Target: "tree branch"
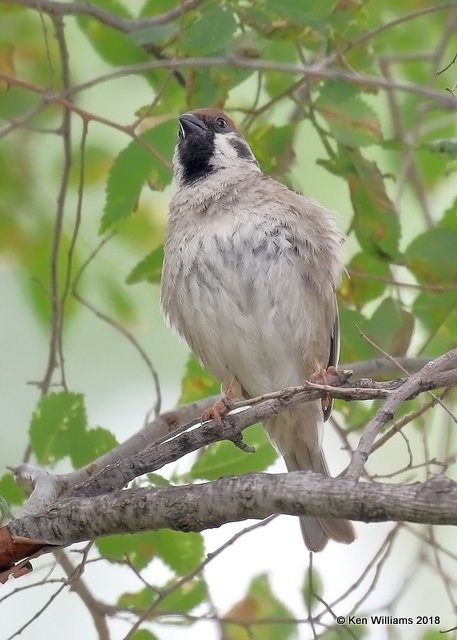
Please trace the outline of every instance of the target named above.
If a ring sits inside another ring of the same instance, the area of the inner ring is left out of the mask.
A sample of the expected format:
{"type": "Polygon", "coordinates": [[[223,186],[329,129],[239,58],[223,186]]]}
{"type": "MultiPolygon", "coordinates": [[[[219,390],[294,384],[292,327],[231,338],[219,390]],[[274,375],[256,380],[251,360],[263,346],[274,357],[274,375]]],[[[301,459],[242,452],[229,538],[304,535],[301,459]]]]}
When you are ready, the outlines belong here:
{"type": "MultiPolygon", "coordinates": [[[[200,420],[191,419],[189,423],[161,438],[157,434],[161,418],[147,426],[125,443],[84,468],[63,476],[52,476],[29,465],[21,465],[12,469],[20,481],[25,477],[35,488],[28,502],[19,512],[20,517],[40,511],[64,494],[74,497],[92,497],[121,489],[137,477],[157,470],[204,446],[223,440],[234,440],[249,426],[304,402],[315,400],[327,393],[333,397],[347,400],[367,400],[388,398],[392,393],[397,400],[403,388],[412,379],[401,379],[385,382],[363,379],[357,382],[338,387],[319,385],[308,382],[300,387],[293,387],[241,402],[233,403],[233,411],[226,416],[222,424],[216,421],[209,421],[200,425],[200,420]]],[[[431,389],[457,385],[457,368],[446,372],[431,373],[427,378],[415,378],[417,384],[408,386],[409,391],[401,393],[402,400],[411,399],[420,393],[431,389]]],[[[210,403],[206,400],[191,406],[190,416],[200,410],[204,402],[210,403]]],[[[382,425],[386,422],[385,417],[392,414],[383,412],[382,425]]],[[[175,420],[181,409],[174,414],[175,420]]],[[[446,358],[447,367],[451,360],[446,358]]],[[[167,419],[165,425],[171,424],[167,419]]]]}
{"type": "Polygon", "coordinates": [[[129,33],[153,27],[164,25],[170,22],[198,6],[202,0],[184,0],[174,8],[157,16],[139,19],[125,18],[121,16],[105,10],[98,6],[84,2],[60,2],[52,0],[15,0],[14,4],[20,6],[41,11],[52,16],[88,16],[107,26],[115,29],[124,33],[129,33]]]}
{"type": "Polygon", "coordinates": [[[428,363],[418,372],[405,381],[403,385],[394,393],[389,397],[380,409],[369,422],[365,429],[358,446],[352,457],[351,462],[346,473],[346,478],[354,480],[359,478],[373,446],[376,437],[383,426],[393,418],[394,412],[403,401],[415,394],[423,387],[424,381],[432,379],[443,370],[450,366],[456,366],[457,362],[457,349],[453,349],[442,356],[428,363]]]}
{"type": "Polygon", "coordinates": [[[38,541],[42,544],[64,546],[114,533],[126,533],[165,528],[184,531],[199,531],[220,526],[226,523],[250,519],[262,519],[274,514],[346,518],[365,522],[404,521],[420,523],[457,525],[457,482],[439,475],[426,482],[403,485],[359,483],[339,478],[333,479],[308,471],[283,474],[254,473],[236,477],[229,477],[201,484],[172,487],[130,489],[93,498],[73,498],[38,514],[25,516],[10,523],[6,528],[13,539],[38,541]]]}

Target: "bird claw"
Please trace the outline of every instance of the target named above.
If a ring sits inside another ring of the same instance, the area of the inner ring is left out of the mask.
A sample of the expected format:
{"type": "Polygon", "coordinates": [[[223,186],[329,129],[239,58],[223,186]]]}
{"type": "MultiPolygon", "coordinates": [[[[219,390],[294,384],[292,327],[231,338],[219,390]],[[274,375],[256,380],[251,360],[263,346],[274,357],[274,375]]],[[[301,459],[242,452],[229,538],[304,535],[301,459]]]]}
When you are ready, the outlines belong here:
{"type": "Polygon", "coordinates": [[[339,370],[334,366],[330,366],[326,369],[321,369],[313,373],[310,377],[310,382],[317,384],[328,386],[340,386],[347,382],[351,376],[353,372],[349,370],[339,370]]]}
{"type": "Polygon", "coordinates": [[[231,408],[232,404],[229,398],[224,395],[211,406],[202,413],[201,420],[202,423],[207,421],[214,420],[219,423],[222,423],[223,419],[231,408]]]}
{"type": "MultiPolygon", "coordinates": [[[[353,372],[350,370],[339,370],[334,366],[330,366],[326,369],[321,369],[313,373],[310,377],[310,383],[328,386],[341,386],[348,381],[353,372]]],[[[321,399],[322,407],[324,411],[328,410],[331,405],[332,400],[330,394],[324,393],[321,399]]]]}

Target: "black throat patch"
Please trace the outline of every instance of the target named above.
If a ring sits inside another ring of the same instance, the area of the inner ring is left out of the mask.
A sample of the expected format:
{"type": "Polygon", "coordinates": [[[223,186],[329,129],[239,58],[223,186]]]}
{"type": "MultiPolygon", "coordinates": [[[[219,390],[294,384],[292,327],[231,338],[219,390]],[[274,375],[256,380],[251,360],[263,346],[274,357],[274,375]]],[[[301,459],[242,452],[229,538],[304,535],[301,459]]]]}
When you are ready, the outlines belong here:
{"type": "Polygon", "coordinates": [[[214,172],[214,168],[209,164],[214,151],[214,133],[208,130],[204,135],[198,136],[189,136],[180,141],[178,147],[179,158],[183,171],[183,180],[184,184],[191,184],[205,177],[214,172]]]}

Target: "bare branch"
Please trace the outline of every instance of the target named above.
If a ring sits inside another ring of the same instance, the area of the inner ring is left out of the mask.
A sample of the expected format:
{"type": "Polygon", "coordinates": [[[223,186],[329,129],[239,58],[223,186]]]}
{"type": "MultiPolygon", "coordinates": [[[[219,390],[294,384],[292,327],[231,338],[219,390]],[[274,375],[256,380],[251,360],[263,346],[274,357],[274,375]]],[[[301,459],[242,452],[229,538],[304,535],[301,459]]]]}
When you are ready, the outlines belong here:
{"type": "Polygon", "coordinates": [[[346,473],[346,477],[352,479],[357,479],[360,475],[374,443],[376,437],[383,426],[393,418],[394,412],[401,402],[414,393],[421,387],[424,381],[445,369],[445,367],[454,366],[457,362],[457,349],[454,349],[426,365],[417,373],[412,376],[395,392],[390,396],[368,424],[353,455],[350,465],[346,473]]]}
{"type": "Polygon", "coordinates": [[[105,25],[125,33],[131,33],[136,31],[166,24],[172,21],[188,11],[195,8],[200,4],[202,0],[184,0],[176,7],[155,17],[138,19],[124,18],[95,5],[84,2],[60,2],[52,0],[15,0],[15,4],[27,8],[40,10],[52,16],[86,16],[91,17],[105,25]]]}
{"type": "Polygon", "coordinates": [[[200,531],[227,523],[250,519],[262,519],[275,514],[302,515],[344,518],[366,522],[403,521],[422,523],[457,525],[457,482],[439,475],[426,482],[406,485],[378,484],[354,482],[339,478],[333,479],[311,472],[291,472],[286,474],[268,474],[254,473],[236,477],[228,477],[202,484],[171,487],[130,489],[93,498],[73,498],[36,515],[25,516],[10,523],[7,529],[13,540],[35,540],[43,544],[64,546],[114,533],[124,533],[165,528],[186,531],[200,531]]]}

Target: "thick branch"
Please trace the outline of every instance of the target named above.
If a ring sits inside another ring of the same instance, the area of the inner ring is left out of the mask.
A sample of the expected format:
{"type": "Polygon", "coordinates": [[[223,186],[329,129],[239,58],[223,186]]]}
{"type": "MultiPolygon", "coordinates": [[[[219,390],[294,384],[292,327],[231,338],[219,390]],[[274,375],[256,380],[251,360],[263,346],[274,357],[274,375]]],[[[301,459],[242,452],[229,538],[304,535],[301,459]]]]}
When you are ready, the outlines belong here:
{"type": "Polygon", "coordinates": [[[185,531],[199,531],[220,526],[225,523],[254,518],[261,519],[273,514],[305,515],[340,517],[367,522],[396,521],[457,525],[457,483],[448,478],[437,476],[423,484],[400,485],[361,483],[329,478],[310,472],[293,472],[286,474],[265,474],[255,473],[237,477],[229,477],[203,484],[174,487],[132,489],[93,498],[72,499],[39,514],[24,517],[10,523],[7,527],[12,538],[31,538],[46,544],[64,546],[109,534],[168,528],[185,531]]]}

